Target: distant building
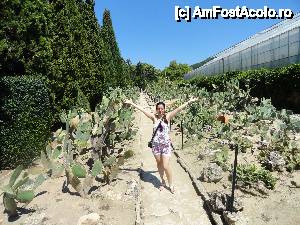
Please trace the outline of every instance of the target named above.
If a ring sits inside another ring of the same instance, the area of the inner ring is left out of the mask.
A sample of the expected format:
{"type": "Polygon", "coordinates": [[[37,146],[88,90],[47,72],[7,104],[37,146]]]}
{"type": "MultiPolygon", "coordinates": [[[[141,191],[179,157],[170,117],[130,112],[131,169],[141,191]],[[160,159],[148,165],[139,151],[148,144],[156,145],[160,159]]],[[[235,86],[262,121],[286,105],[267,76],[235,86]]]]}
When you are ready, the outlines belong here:
{"type": "Polygon", "coordinates": [[[184,79],[188,79],[198,75],[209,75],[222,74],[231,71],[240,71],[261,68],[273,68],[295,63],[300,63],[300,12],[294,16],[294,19],[287,19],[267,29],[260,32],[237,44],[213,56],[213,59],[200,67],[191,71],[184,75],[184,79]]]}

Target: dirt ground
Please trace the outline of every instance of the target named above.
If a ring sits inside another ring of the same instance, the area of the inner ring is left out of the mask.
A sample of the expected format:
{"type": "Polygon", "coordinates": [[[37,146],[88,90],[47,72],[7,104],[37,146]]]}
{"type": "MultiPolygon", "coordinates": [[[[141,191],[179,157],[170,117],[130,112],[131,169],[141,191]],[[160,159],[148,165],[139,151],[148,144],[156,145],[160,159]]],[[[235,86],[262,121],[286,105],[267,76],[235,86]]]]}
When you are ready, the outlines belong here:
{"type": "MultiPolygon", "coordinates": [[[[36,191],[36,197],[23,209],[19,208],[19,217],[11,219],[8,218],[6,213],[1,213],[5,210],[1,198],[0,209],[0,224],[37,225],[45,224],[49,225],[74,224],[78,224],[79,218],[90,213],[97,213],[100,218],[97,224],[108,225],[130,225],[135,223],[136,217],[135,209],[136,205],[136,199],[138,183],[140,179],[139,174],[137,170],[140,164],[139,156],[137,153],[135,156],[127,160],[124,165],[120,167],[121,170],[116,179],[109,185],[102,185],[98,182],[94,182],[94,186],[88,198],[83,198],[78,195],[73,188],[69,184],[69,192],[63,192],[62,187],[66,177],[61,177],[54,179],[47,179],[36,191]]],[[[10,171],[1,171],[0,178],[0,185],[8,183],[10,171]]],[[[138,152],[136,141],[138,134],[129,144],[125,150],[130,149],[138,152]]],[[[33,168],[30,170],[34,173],[39,168],[33,168]]],[[[19,204],[18,207],[24,206],[19,204]]]]}
{"type": "MultiPolygon", "coordinates": [[[[190,225],[211,224],[206,212],[203,208],[203,203],[201,199],[196,193],[188,175],[176,161],[176,156],[172,154],[170,162],[172,169],[176,191],[173,195],[167,187],[161,191],[158,189],[160,181],[155,161],[150,149],[146,145],[151,137],[153,124],[145,115],[138,111],[135,114],[134,126],[138,131],[133,140],[126,146],[125,150],[131,149],[135,152],[135,156],[126,161],[116,179],[109,185],[102,185],[96,182],[88,198],[83,198],[77,195],[70,185],[68,192],[62,190],[64,178],[48,179],[36,190],[37,194],[33,201],[23,208],[23,204],[19,204],[19,217],[10,220],[5,212],[0,214],[0,225],[15,224],[31,225],[36,224],[56,225],[63,224],[78,224],[79,218],[90,213],[97,213],[100,218],[96,224],[109,225],[130,225],[135,224],[156,225],[160,224],[171,225],[175,224],[190,225]]],[[[274,191],[269,191],[269,195],[261,196],[255,196],[249,193],[245,193],[240,190],[236,190],[236,196],[241,199],[244,207],[243,214],[248,220],[249,224],[264,225],[300,225],[300,189],[291,186],[291,180],[300,181],[300,171],[291,174],[287,172],[279,173],[274,173],[278,180],[274,191]]],[[[200,178],[203,168],[209,163],[209,159],[198,160],[199,151],[195,150],[195,146],[189,147],[185,146],[181,151],[181,136],[172,126],[171,135],[175,148],[179,150],[192,171],[200,178]]],[[[219,183],[210,183],[202,182],[207,192],[211,192],[215,190],[224,190],[229,193],[231,189],[231,183],[228,179],[229,172],[224,172],[224,178],[219,183]]],[[[141,95],[138,103],[149,111],[153,111],[153,106],[148,106],[145,95],[141,95]]],[[[9,179],[9,171],[0,171],[0,185],[6,184],[9,179]]],[[[238,162],[248,162],[252,160],[251,155],[243,154],[238,157],[238,162]]],[[[5,211],[1,200],[0,211],[5,211]]],[[[230,153],[232,162],[234,153],[230,153]]],[[[35,173],[36,168],[30,171],[35,173]]]]}
{"type": "MultiPolygon", "coordinates": [[[[300,182],[300,171],[295,171],[292,173],[286,172],[271,172],[278,180],[274,190],[270,190],[267,195],[262,195],[253,190],[249,190],[249,193],[244,192],[239,189],[236,189],[235,196],[240,199],[244,207],[242,212],[249,224],[262,225],[300,225],[300,188],[297,188],[291,185],[291,181],[295,181],[300,182]]],[[[190,168],[194,173],[200,179],[203,168],[207,166],[211,160],[210,156],[200,160],[198,157],[200,152],[201,146],[197,147],[193,146],[188,147],[186,142],[182,150],[181,149],[181,133],[173,129],[171,132],[171,136],[175,143],[176,148],[180,150],[181,155],[190,166],[190,168]]],[[[202,181],[202,183],[207,192],[211,192],[216,190],[225,192],[230,194],[232,185],[229,179],[229,172],[224,172],[222,180],[216,183],[210,183],[202,181]]],[[[249,152],[238,154],[238,163],[257,163],[253,155],[249,152]]],[[[233,165],[234,157],[234,152],[229,152],[230,157],[229,161],[233,165]]]]}
{"type": "MultiPolygon", "coordinates": [[[[68,192],[64,192],[62,189],[65,177],[46,180],[36,191],[37,195],[27,206],[23,208],[24,204],[19,204],[19,217],[15,218],[8,218],[6,213],[0,213],[0,225],[12,224],[32,225],[37,224],[55,225],[64,224],[78,224],[80,217],[92,213],[96,213],[100,216],[100,220],[95,224],[110,225],[130,225],[139,223],[147,225],[162,224],[171,225],[175,224],[186,225],[206,225],[211,224],[205,211],[200,197],[198,197],[188,176],[176,161],[176,157],[173,155],[170,161],[173,171],[176,188],[176,193],[172,194],[167,188],[161,191],[157,188],[160,182],[155,160],[150,150],[147,146],[147,142],[151,138],[153,123],[140,112],[135,112],[135,118],[134,125],[138,130],[137,134],[125,149],[131,149],[135,152],[135,156],[126,161],[117,177],[118,178],[109,185],[100,185],[96,182],[88,198],[81,198],[70,186],[68,192]],[[137,215],[136,210],[138,203],[140,210],[137,215]],[[138,197],[139,193],[141,198],[140,203],[138,197]],[[137,169],[142,165],[142,170],[137,169]],[[138,175],[141,170],[141,176],[138,175]],[[139,181],[141,184],[139,190],[139,181]],[[141,221],[137,221],[140,217],[141,221]]],[[[0,176],[0,185],[8,183],[9,177],[11,171],[1,171],[0,176]]],[[[148,107],[145,97],[141,95],[139,104],[146,108],[148,107]]],[[[38,167],[30,169],[32,173],[38,173],[38,167]]],[[[0,210],[4,212],[4,206],[1,200],[0,206],[0,210]]]]}

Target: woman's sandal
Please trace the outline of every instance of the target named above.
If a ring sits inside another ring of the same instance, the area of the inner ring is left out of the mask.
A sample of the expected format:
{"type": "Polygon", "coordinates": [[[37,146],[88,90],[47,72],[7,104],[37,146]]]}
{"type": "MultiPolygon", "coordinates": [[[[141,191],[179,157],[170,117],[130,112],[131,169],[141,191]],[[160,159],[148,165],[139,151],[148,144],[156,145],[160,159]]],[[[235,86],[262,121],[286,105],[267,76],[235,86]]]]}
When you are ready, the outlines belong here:
{"type": "Polygon", "coordinates": [[[176,194],[175,193],[176,189],[175,191],[175,187],[176,186],[172,185],[170,187],[170,191],[172,194],[176,194]]]}
{"type": "Polygon", "coordinates": [[[166,187],[166,184],[164,180],[163,180],[160,185],[159,188],[160,192],[161,191],[166,187]]]}

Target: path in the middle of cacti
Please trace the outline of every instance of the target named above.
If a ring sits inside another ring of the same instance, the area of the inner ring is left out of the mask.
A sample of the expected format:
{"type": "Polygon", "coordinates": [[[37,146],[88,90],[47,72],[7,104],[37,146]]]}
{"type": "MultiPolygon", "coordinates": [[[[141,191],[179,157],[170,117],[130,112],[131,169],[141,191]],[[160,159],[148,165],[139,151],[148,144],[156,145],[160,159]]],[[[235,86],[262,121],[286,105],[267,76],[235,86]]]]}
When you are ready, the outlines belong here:
{"type": "MultiPolygon", "coordinates": [[[[152,136],[153,124],[151,120],[146,117],[143,113],[138,111],[136,120],[139,124],[139,130],[137,139],[139,142],[139,146],[142,166],[141,181],[141,197],[142,201],[141,205],[142,209],[142,220],[145,225],[159,225],[163,224],[170,225],[201,225],[212,224],[209,220],[206,212],[203,207],[203,202],[196,192],[188,175],[176,161],[176,156],[172,153],[170,161],[170,165],[172,170],[175,189],[175,194],[172,194],[167,188],[163,188],[163,190],[159,190],[160,178],[157,168],[155,159],[150,148],[147,147],[147,143],[152,136]]],[[[149,111],[151,110],[146,100],[145,96],[142,92],[139,99],[139,105],[141,106],[149,111]]]]}

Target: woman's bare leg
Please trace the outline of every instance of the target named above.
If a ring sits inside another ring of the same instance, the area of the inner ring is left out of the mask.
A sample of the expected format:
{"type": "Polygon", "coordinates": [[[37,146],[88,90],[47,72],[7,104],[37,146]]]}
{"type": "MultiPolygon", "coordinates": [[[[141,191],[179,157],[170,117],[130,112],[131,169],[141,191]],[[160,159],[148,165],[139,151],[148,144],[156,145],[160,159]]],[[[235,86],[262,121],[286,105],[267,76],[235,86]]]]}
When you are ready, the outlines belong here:
{"type": "Polygon", "coordinates": [[[157,167],[161,180],[162,186],[166,185],[165,184],[164,177],[164,169],[162,161],[162,156],[160,155],[154,155],[155,159],[156,159],[157,167]]]}
{"type": "Polygon", "coordinates": [[[175,189],[174,191],[173,178],[172,173],[169,161],[170,161],[170,156],[168,155],[162,155],[162,162],[163,168],[166,173],[167,178],[171,192],[174,193],[175,189]]]}

